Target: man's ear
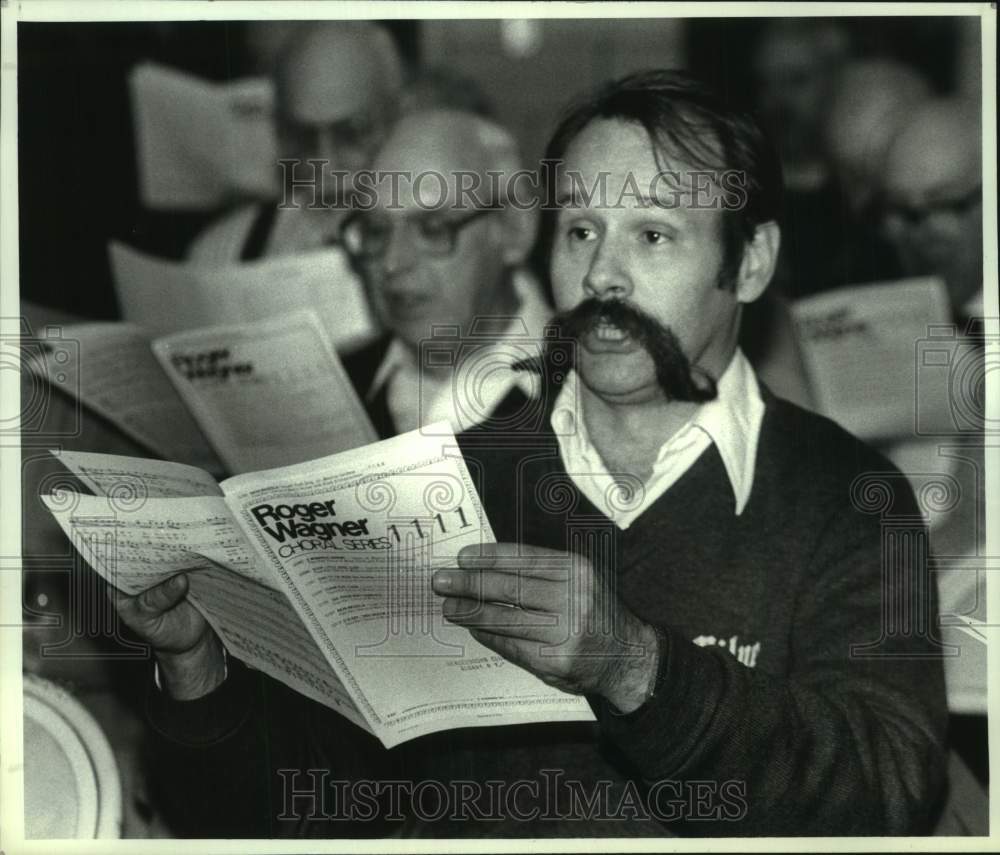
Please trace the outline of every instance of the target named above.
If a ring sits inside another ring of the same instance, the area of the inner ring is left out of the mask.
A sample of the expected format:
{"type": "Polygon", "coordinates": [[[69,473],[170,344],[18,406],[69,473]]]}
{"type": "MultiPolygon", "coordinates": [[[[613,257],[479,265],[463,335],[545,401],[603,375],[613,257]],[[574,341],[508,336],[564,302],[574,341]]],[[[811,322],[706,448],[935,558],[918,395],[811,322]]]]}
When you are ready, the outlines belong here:
{"type": "Polygon", "coordinates": [[[736,296],[741,303],[751,303],[761,296],[774,275],[780,247],[780,229],[776,222],[770,221],[757,226],[752,241],[746,243],[737,281],[736,296]]]}
{"type": "Polygon", "coordinates": [[[523,264],[534,244],[537,234],[539,219],[537,206],[517,206],[507,203],[502,212],[502,255],[505,266],[514,267],[523,264]]]}

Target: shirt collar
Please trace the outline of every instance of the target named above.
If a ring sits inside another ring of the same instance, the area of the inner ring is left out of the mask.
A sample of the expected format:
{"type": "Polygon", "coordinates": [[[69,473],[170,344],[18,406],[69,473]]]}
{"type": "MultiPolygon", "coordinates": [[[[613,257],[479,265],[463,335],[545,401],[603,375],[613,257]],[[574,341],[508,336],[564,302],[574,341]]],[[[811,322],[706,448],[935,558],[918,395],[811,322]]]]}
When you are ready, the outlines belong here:
{"type": "MultiPolygon", "coordinates": [[[[543,295],[538,281],[525,270],[513,270],[511,280],[518,303],[516,313],[502,332],[489,336],[497,344],[517,339],[525,339],[535,342],[542,342],[545,325],[551,320],[552,310],[543,295]]],[[[394,374],[401,369],[413,373],[418,372],[417,355],[394,336],[366,394],[366,400],[371,401],[380,391],[394,374]]],[[[518,386],[530,398],[538,395],[537,381],[530,372],[520,371],[512,373],[511,386],[518,386]]]]}
{"type": "Polygon", "coordinates": [[[401,369],[412,370],[416,368],[416,359],[413,353],[394,336],[389,344],[385,354],[366,395],[366,400],[373,400],[391,376],[401,369]]]}
{"type": "MultiPolygon", "coordinates": [[[[662,443],[655,466],[680,448],[686,446],[692,430],[703,431],[717,448],[734,494],[736,515],[741,514],[749,500],[752,489],[759,436],[764,413],[764,405],[755,373],[741,350],[737,350],[717,383],[717,397],[699,406],[692,418],[662,443]]],[[[556,399],[550,420],[553,429],[562,442],[570,443],[578,454],[593,461],[599,458],[589,439],[576,391],[578,381],[574,372],[570,372],[556,399]]]]}
{"type": "Polygon", "coordinates": [[[979,293],[968,300],[962,309],[962,314],[968,318],[981,318],[985,315],[984,308],[984,295],[981,290],[979,293]]]}

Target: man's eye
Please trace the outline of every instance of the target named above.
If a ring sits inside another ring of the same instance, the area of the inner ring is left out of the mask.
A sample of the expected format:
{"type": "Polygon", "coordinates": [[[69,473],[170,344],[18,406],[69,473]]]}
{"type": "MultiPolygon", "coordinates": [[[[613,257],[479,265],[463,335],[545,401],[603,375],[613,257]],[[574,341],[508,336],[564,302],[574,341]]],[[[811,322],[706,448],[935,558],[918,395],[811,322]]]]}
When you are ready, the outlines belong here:
{"type": "Polygon", "coordinates": [[[658,245],[668,243],[670,240],[669,236],[663,232],[655,230],[645,230],[642,234],[642,238],[647,244],[654,245],[658,245]]]}
{"type": "Polygon", "coordinates": [[[353,119],[347,122],[345,130],[356,136],[365,136],[371,133],[373,128],[373,124],[370,118],[366,116],[362,116],[353,119]]]}
{"type": "Polygon", "coordinates": [[[392,228],[391,224],[384,220],[374,219],[360,221],[360,225],[366,235],[374,237],[382,237],[390,233],[392,228]]]}
{"type": "Polygon", "coordinates": [[[297,141],[307,141],[312,139],[315,135],[315,129],[310,125],[289,121],[285,122],[284,132],[287,136],[297,141]]]}
{"type": "Polygon", "coordinates": [[[592,229],[582,226],[572,226],[567,230],[567,234],[570,239],[576,241],[583,241],[591,239],[594,233],[592,229]]]}
{"type": "Polygon", "coordinates": [[[362,141],[367,140],[371,135],[373,131],[373,127],[370,121],[362,118],[362,119],[345,120],[330,127],[336,139],[340,140],[344,145],[355,145],[362,141]]]}
{"type": "Polygon", "coordinates": [[[442,221],[436,220],[425,220],[420,222],[419,228],[422,235],[429,238],[438,238],[447,234],[449,230],[448,224],[442,221]]]}

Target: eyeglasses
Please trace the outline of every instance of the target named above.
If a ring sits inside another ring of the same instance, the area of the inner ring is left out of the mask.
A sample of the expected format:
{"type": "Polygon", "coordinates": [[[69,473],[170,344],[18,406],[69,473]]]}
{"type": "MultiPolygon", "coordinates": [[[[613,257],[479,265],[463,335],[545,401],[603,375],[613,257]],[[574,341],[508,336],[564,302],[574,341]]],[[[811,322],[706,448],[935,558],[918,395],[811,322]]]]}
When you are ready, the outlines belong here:
{"type": "Polygon", "coordinates": [[[436,214],[390,217],[361,211],[351,214],[344,222],[341,229],[341,240],[345,249],[350,255],[363,260],[376,260],[384,257],[389,248],[397,222],[403,228],[411,245],[422,254],[439,257],[451,255],[455,250],[460,233],[477,219],[502,209],[498,207],[489,207],[476,210],[460,218],[446,218],[436,214]]]}
{"type": "Polygon", "coordinates": [[[886,210],[886,215],[891,218],[896,218],[907,226],[914,227],[921,225],[932,217],[942,215],[959,217],[965,214],[981,201],[982,185],[978,184],[968,192],[955,198],[936,201],[920,206],[911,206],[903,204],[889,205],[886,210]]]}

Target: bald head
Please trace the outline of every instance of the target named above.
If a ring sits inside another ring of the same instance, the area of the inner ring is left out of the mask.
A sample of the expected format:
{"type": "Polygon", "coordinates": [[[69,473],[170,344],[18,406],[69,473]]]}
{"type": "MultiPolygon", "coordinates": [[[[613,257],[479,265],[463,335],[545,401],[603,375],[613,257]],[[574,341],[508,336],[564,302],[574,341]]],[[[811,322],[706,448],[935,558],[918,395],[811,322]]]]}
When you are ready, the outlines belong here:
{"type": "Polygon", "coordinates": [[[368,22],[342,21],[327,21],[296,29],[285,45],[276,68],[275,81],[280,108],[286,114],[313,122],[329,122],[347,117],[361,109],[372,96],[396,95],[402,84],[401,65],[391,38],[383,28],[368,22]]]}
{"type": "Polygon", "coordinates": [[[938,274],[945,278],[954,306],[960,311],[982,288],[982,172],[980,111],[976,105],[956,99],[935,98],[921,103],[900,125],[890,144],[885,164],[886,232],[896,247],[906,271],[913,274],[938,274]]]}
{"type": "Polygon", "coordinates": [[[978,107],[958,99],[933,98],[924,102],[912,110],[900,124],[891,142],[885,164],[884,178],[886,190],[892,197],[916,201],[952,190],[964,191],[981,183],[981,122],[978,107]]]}
{"type": "Polygon", "coordinates": [[[368,166],[376,148],[380,145],[394,116],[402,81],[401,63],[391,38],[383,28],[369,22],[329,21],[296,28],[284,46],[275,69],[278,132],[282,158],[305,160],[314,158],[328,161],[331,169],[352,172],[368,166]]]}
{"type": "Polygon", "coordinates": [[[404,200],[410,196],[427,208],[461,201],[462,188],[470,187],[476,175],[480,188],[464,200],[466,205],[473,199],[484,204],[492,204],[501,200],[494,198],[498,181],[488,173],[499,174],[503,177],[512,175],[521,165],[517,144],[512,136],[497,124],[478,115],[450,109],[434,109],[404,116],[396,125],[376,159],[376,170],[399,171],[406,174],[399,186],[404,200]]]}
{"type": "Polygon", "coordinates": [[[852,206],[857,210],[864,208],[877,192],[879,175],[883,167],[889,144],[898,127],[917,103],[929,97],[929,86],[921,75],[907,66],[890,60],[871,60],[852,63],[843,69],[835,84],[825,131],[825,146],[835,171],[852,206]]]}

